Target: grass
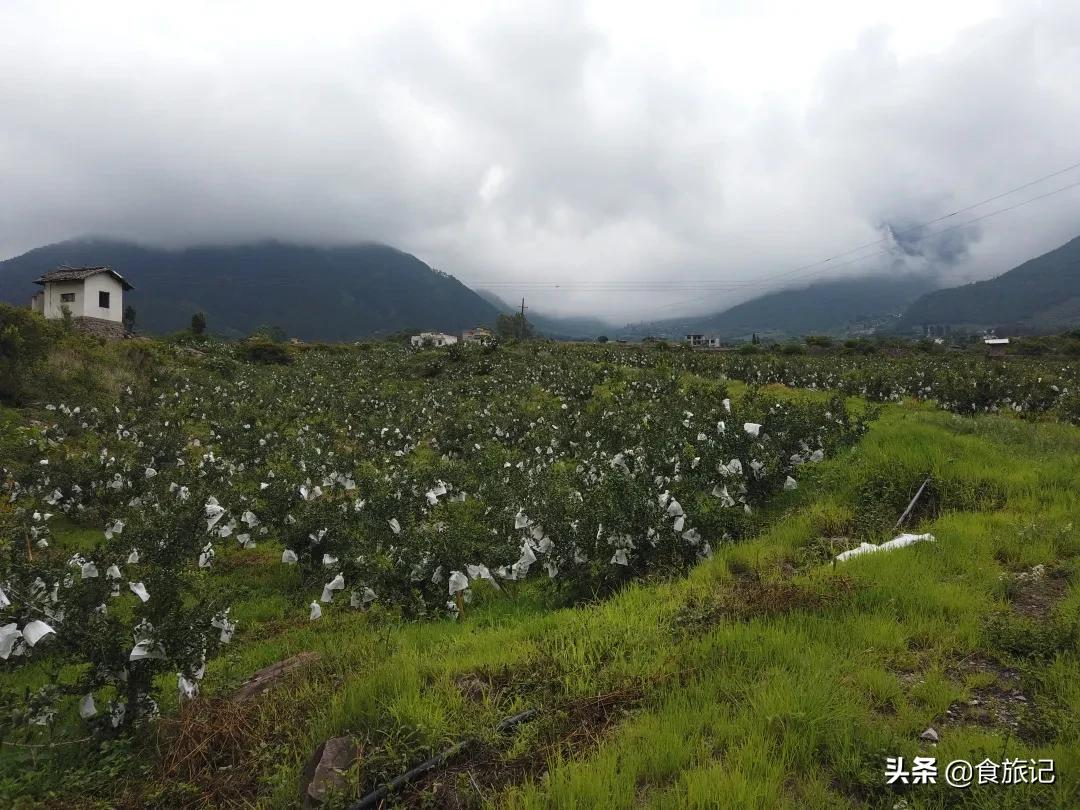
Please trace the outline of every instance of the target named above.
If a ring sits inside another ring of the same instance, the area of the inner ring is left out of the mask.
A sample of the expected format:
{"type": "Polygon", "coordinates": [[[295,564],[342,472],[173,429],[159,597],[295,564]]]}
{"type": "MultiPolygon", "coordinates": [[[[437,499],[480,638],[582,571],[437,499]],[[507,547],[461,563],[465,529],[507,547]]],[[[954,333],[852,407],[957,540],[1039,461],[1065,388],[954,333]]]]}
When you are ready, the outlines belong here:
{"type": "MultiPolygon", "coordinates": [[[[63,750],[52,762],[74,770],[41,769],[39,752],[8,753],[5,768],[30,767],[34,791],[128,806],[295,806],[301,767],[314,748],[328,736],[353,735],[364,752],[352,780],[357,791],[372,789],[458,739],[478,740],[467,756],[396,797],[406,805],[530,808],[707,807],[772,808],[893,807],[903,797],[910,807],[1074,807],[1080,804],[1080,596],[1072,586],[1080,563],[1080,497],[1080,428],[994,416],[964,419],[924,407],[888,406],[858,446],[820,467],[784,503],[768,529],[750,542],[722,547],[683,580],[637,583],[604,602],[553,611],[541,589],[527,587],[512,595],[483,590],[462,621],[405,623],[378,607],[364,614],[329,611],[319,623],[306,622],[298,593],[273,544],[223,555],[216,576],[240,595],[233,615],[242,622],[234,644],[211,665],[204,687],[207,700],[228,694],[254,671],[299,652],[314,651],[320,659],[243,709],[238,728],[203,731],[225,745],[196,773],[162,772],[178,736],[174,722],[130,756],[63,750]],[[1048,786],[885,786],[885,756],[950,759],[1054,758],[1058,782],[1048,786]],[[865,539],[875,543],[892,535],[892,523],[925,477],[932,480],[909,529],[935,534],[937,541],[832,565],[834,554],[865,539]],[[539,715],[510,736],[493,732],[501,717],[536,708],[539,715]],[[1018,585],[1015,576],[1040,564],[1056,577],[1018,585]],[[942,736],[935,749],[918,737],[929,725],[942,736]]],[[[75,546],[89,540],[73,529],[66,537],[75,546]]]]}

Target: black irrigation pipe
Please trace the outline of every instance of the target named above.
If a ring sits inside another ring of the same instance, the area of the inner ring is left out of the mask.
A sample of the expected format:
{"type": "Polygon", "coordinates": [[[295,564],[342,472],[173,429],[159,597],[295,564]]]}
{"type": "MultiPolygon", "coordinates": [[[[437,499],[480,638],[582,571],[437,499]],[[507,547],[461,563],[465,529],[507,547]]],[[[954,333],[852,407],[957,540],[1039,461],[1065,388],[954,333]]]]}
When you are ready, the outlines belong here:
{"type": "MultiPolygon", "coordinates": [[[[421,763],[395,779],[371,792],[350,807],[350,810],[365,810],[375,807],[390,794],[399,790],[418,778],[431,771],[441,767],[475,743],[475,739],[467,739],[458,742],[436,755],[421,763]]],[[[538,714],[538,710],[532,709],[503,719],[496,727],[497,732],[503,733],[514,730],[518,725],[531,719],[538,714]]]]}

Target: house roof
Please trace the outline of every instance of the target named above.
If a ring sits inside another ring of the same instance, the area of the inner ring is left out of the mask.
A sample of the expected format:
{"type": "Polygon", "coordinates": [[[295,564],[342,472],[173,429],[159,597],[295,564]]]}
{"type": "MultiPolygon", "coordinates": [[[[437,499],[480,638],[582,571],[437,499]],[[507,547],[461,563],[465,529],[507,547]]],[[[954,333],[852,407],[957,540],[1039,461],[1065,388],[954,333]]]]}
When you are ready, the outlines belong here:
{"type": "Polygon", "coordinates": [[[49,282],[76,281],[82,280],[101,273],[107,273],[111,275],[122,284],[124,290],[129,290],[134,287],[117,272],[108,266],[68,267],[64,266],[44,274],[33,283],[43,285],[49,282]]]}
{"type": "Polygon", "coordinates": [[[984,338],[984,343],[988,345],[1006,345],[1010,343],[1010,338],[984,338]]]}

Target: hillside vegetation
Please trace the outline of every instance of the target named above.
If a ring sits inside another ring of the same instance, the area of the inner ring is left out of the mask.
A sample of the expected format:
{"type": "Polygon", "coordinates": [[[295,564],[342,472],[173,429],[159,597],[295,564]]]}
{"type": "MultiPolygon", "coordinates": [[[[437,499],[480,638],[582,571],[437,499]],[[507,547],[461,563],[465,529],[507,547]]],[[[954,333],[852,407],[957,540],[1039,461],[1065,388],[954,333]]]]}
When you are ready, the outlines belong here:
{"type": "Polygon", "coordinates": [[[1080,600],[1073,586],[1080,561],[1080,441],[1077,364],[1057,358],[1000,363],[973,356],[760,356],[542,343],[412,351],[396,345],[282,347],[282,358],[215,341],[98,343],[50,333],[33,359],[13,339],[42,324],[8,320],[6,348],[28,384],[0,410],[2,626],[46,621],[53,631],[34,643],[16,637],[0,669],[0,794],[17,806],[296,807],[308,757],[326,738],[348,736],[357,753],[331,802],[343,806],[461,740],[471,743],[444,764],[388,797],[388,807],[896,807],[1071,807],[1080,799],[1080,600]],[[885,785],[886,756],[1055,760],[1054,784],[885,785]],[[837,553],[894,536],[894,523],[922,486],[903,530],[934,535],[934,540],[836,563],[837,553]],[[303,654],[297,667],[252,700],[231,699],[257,669],[303,654]],[[529,711],[513,729],[497,732],[500,720],[529,711]],[[928,725],[940,736],[937,745],[919,739],[928,725]]]}
{"type": "Polygon", "coordinates": [[[988,280],[959,287],[935,291],[920,298],[904,313],[903,324],[910,326],[918,326],[926,323],[951,325],[970,328],[1018,328],[1038,332],[1051,332],[1080,324],[1080,237],[1056,249],[1022,264],[1006,273],[988,280]]]}
{"type": "Polygon", "coordinates": [[[324,248],[274,242],[164,250],[114,240],[71,240],[39,248],[0,263],[0,300],[24,306],[36,289],[33,279],[62,265],[108,265],[133,282],[135,289],[125,296],[125,303],[135,307],[140,331],[159,334],[186,328],[194,312],[205,312],[211,333],[237,337],[261,327],[277,326],[291,336],[316,340],[346,340],[409,329],[457,332],[482,324],[493,325],[499,311],[450,275],[435,271],[414,256],[384,245],[374,244],[324,248]]]}
{"type": "Polygon", "coordinates": [[[630,325],[619,331],[620,336],[639,337],[663,334],[680,340],[686,334],[699,333],[727,340],[750,340],[753,335],[780,339],[816,333],[842,336],[854,333],[893,328],[908,304],[933,288],[933,278],[913,274],[894,277],[874,276],[820,281],[803,287],[770,292],[714,314],[692,317],[681,317],[630,325]]]}

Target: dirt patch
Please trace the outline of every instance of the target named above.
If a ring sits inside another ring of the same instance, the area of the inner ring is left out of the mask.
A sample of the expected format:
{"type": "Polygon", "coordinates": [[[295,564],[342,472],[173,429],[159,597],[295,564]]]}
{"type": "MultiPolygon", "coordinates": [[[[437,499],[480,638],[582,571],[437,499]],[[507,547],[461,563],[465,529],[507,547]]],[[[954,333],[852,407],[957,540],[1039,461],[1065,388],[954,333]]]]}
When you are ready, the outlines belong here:
{"type": "Polygon", "coordinates": [[[822,536],[809,541],[798,550],[792,563],[788,563],[792,571],[792,576],[796,573],[804,574],[814,568],[832,561],[836,555],[857,545],[857,541],[845,536],[822,536]]]}
{"type": "Polygon", "coordinates": [[[161,753],[157,783],[174,787],[167,800],[173,807],[204,807],[219,803],[243,803],[258,791],[257,769],[250,766],[260,742],[253,724],[241,704],[219,699],[197,699],[182,705],[176,716],[161,719],[158,724],[161,753]]]}
{"type": "Polygon", "coordinates": [[[522,676],[508,666],[503,666],[498,668],[482,669],[462,674],[454,678],[453,683],[455,687],[467,701],[480,703],[487,699],[498,701],[504,691],[510,688],[516,677],[522,676]]]}
{"type": "Polygon", "coordinates": [[[265,551],[258,549],[248,549],[240,548],[227,555],[222,556],[215,560],[215,566],[219,574],[224,574],[268,568],[276,562],[268,557],[265,551]]]}
{"type": "Polygon", "coordinates": [[[1031,697],[1025,693],[1019,671],[1005,666],[981,654],[977,653],[964,658],[948,671],[951,677],[959,681],[971,684],[969,698],[956,701],[947,709],[942,725],[974,725],[990,728],[1012,729],[1013,733],[1022,736],[1031,712],[1031,697]]]}
{"type": "Polygon", "coordinates": [[[455,686],[462,695],[467,699],[474,702],[481,702],[489,692],[492,685],[476,675],[466,675],[455,680],[455,686]]]}
{"type": "Polygon", "coordinates": [[[1007,579],[1006,591],[1013,610],[1026,617],[1036,619],[1044,619],[1048,617],[1056,604],[1065,597],[1069,587],[1067,572],[1061,569],[1047,569],[1040,564],[1029,569],[1015,574],[1002,575],[1007,579]]]}
{"type": "Polygon", "coordinates": [[[446,768],[426,775],[397,797],[397,802],[404,807],[434,807],[460,810],[490,805],[500,793],[510,786],[544,776],[549,759],[557,755],[578,757],[600,745],[608,731],[645,698],[643,690],[637,687],[629,687],[605,694],[571,701],[530,721],[543,724],[540,734],[541,745],[523,755],[507,759],[497,745],[475,745],[468,749],[459,761],[450,763],[446,768]]]}
{"type": "Polygon", "coordinates": [[[753,567],[744,561],[733,557],[728,560],[726,565],[730,573],[741,583],[752,582],[759,582],[761,578],[760,573],[753,567]]]}
{"type": "Polygon", "coordinates": [[[396,798],[397,805],[414,808],[433,807],[461,810],[486,806],[501,792],[509,786],[542,776],[546,769],[546,762],[523,757],[507,760],[501,757],[497,749],[490,747],[475,747],[465,763],[453,765],[424,779],[396,798]]]}
{"type": "MultiPolygon", "coordinates": [[[[294,691],[285,693],[283,700],[272,690],[258,699],[238,701],[225,697],[200,698],[182,703],[178,712],[161,718],[156,725],[156,773],[141,785],[145,792],[132,806],[147,807],[191,808],[249,806],[265,787],[259,780],[265,776],[264,765],[288,757],[298,737],[306,735],[311,717],[322,708],[321,690],[305,690],[302,695],[294,691]]],[[[321,667],[310,661],[305,676],[309,682],[335,683],[321,667]]]]}
{"type": "Polygon", "coordinates": [[[695,594],[676,612],[671,625],[683,632],[703,632],[723,619],[746,621],[754,618],[780,616],[796,611],[819,612],[848,602],[856,592],[856,584],[849,578],[841,574],[808,582],[798,582],[787,580],[764,582],[751,579],[744,579],[704,595],[695,594]]]}

